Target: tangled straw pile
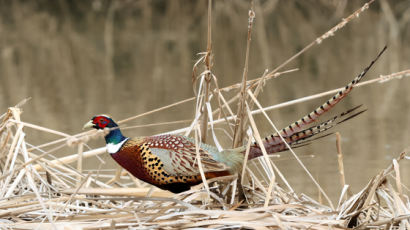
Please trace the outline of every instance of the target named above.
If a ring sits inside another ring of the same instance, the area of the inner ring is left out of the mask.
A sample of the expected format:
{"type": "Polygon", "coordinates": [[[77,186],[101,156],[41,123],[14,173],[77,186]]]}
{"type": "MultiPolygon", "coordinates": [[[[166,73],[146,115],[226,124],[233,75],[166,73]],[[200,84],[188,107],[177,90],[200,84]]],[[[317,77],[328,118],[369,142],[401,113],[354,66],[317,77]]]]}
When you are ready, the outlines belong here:
{"type": "Polygon", "coordinates": [[[410,229],[410,199],[402,190],[408,191],[401,181],[399,162],[406,157],[404,152],[387,168],[374,177],[364,189],[356,194],[348,196],[347,187],[342,192],[338,205],[334,208],[324,205],[305,195],[299,195],[275,184],[268,204],[265,204],[267,188],[255,177],[251,176],[251,182],[244,186],[246,201],[237,203],[232,194],[236,194],[236,177],[227,177],[208,182],[210,186],[209,194],[200,185],[189,191],[177,195],[145,187],[129,175],[112,170],[82,170],[80,165],[76,168],[64,163],[79,159],[87,153],[82,153],[83,142],[89,135],[77,136],[77,142],[73,142],[70,135],[51,143],[63,142],[63,144],[50,150],[45,150],[50,143],[34,147],[26,142],[24,130],[31,128],[59,135],[67,135],[56,131],[20,121],[21,108],[12,107],[3,115],[0,127],[0,163],[1,171],[0,228],[39,229],[83,229],[150,228],[178,229],[185,228],[243,228],[266,229],[270,228],[295,229],[326,229],[330,226],[334,229],[342,229],[347,227],[401,229],[410,229]],[[69,158],[65,157],[55,159],[51,153],[62,146],[76,143],[80,152],[74,157],[69,158]]]}

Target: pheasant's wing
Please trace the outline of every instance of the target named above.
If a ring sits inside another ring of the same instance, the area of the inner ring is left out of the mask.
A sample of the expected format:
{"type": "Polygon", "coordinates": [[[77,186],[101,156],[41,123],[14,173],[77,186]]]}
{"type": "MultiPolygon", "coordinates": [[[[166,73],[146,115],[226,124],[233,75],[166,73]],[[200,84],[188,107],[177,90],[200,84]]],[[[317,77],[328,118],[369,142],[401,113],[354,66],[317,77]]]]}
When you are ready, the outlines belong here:
{"type": "MultiPolygon", "coordinates": [[[[200,174],[199,163],[196,152],[196,147],[193,140],[190,139],[183,136],[175,135],[162,135],[158,136],[146,137],[145,140],[152,154],[156,156],[160,159],[164,169],[169,175],[178,176],[192,176],[200,174]]],[[[229,168],[224,164],[215,160],[212,155],[212,151],[217,151],[217,150],[207,145],[201,144],[199,149],[200,159],[204,172],[217,171],[224,171],[229,168]]]]}

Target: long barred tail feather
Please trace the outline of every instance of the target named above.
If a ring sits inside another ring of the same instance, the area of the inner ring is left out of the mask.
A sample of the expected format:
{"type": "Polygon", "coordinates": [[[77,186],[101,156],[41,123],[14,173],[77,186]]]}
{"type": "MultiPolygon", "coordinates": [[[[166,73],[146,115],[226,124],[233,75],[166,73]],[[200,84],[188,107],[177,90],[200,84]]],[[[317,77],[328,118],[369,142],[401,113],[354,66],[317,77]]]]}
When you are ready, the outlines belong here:
{"type": "Polygon", "coordinates": [[[291,143],[290,144],[291,146],[300,144],[313,141],[327,136],[332,134],[332,133],[321,136],[311,139],[311,137],[315,136],[320,133],[322,133],[330,129],[339,124],[349,120],[361,114],[366,111],[366,109],[355,113],[344,119],[336,122],[335,118],[322,123],[318,126],[317,127],[313,127],[309,133],[309,135],[307,135],[301,138],[299,138],[291,143]]]}
{"type": "MultiPolygon", "coordinates": [[[[362,72],[347,85],[345,87],[324,103],[305,116],[293,123],[287,127],[283,128],[279,133],[284,137],[288,137],[304,129],[305,126],[314,122],[323,114],[331,109],[339,102],[350,93],[353,87],[357,85],[373,65],[383,53],[387,47],[386,45],[381,52],[377,56],[362,72]]],[[[278,144],[282,142],[278,134],[276,133],[264,139],[271,145],[278,144]]]]}
{"type": "Polygon", "coordinates": [[[331,133],[327,133],[320,136],[315,136],[314,138],[310,138],[306,140],[307,139],[301,140],[300,140],[296,142],[291,145],[292,148],[297,148],[301,146],[305,146],[311,144],[313,141],[327,137],[334,134],[334,132],[329,132],[331,133]]]}
{"type": "MultiPolygon", "coordinates": [[[[309,144],[311,141],[325,137],[332,134],[332,133],[316,137],[312,139],[312,137],[324,132],[330,129],[339,124],[355,117],[366,111],[366,109],[354,112],[363,105],[359,105],[340,114],[328,120],[317,125],[306,128],[295,133],[290,136],[284,138],[285,140],[291,147],[296,148],[309,144]]],[[[264,141],[265,148],[268,154],[271,154],[287,150],[288,149],[285,143],[281,142],[274,144],[268,141],[273,139],[270,137],[264,141]]],[[[262,152],[258,145],[252,145],[251,148],[248,159],[252,159],[258,157],[262,155],[262,152]]]]}
{"type": "Polygon", "coordinates": [[[326,121],[321,123],[318,125],[312,126],[291,135],[288,139],[289,139],[288,143],[291,144],[300,140],[303,140],[311,137],[317,134],[325,131],[335,126],[336,125],[348,120],[362,113],[367,110],[362,110],[346,118],[341,121],[337,121],[340,119],[353,112],[362,106],[363,105],[359,105],[340,114],[326,121]]]}
{"type": "MultiPolygon", "coordinates": [[[[283,128],[279,133],[283,136],[290,136],[299,131],[303,129],[303,127],[307,125],[316,121],[323,114],[331,109],[339,102],[350,93],[353,88],[358,84],[368,71],[379,58],[383,53],[387,47],[386,45],[381,52],[377,56],[367,67],[342,90],[341,90],[328,100],[324,103],[300,119],[293,123],[287,127],[283,128]]],[[[280,139],[277,139],[275,143],[280,142],[280,139]]],[[[278,136],[277,134],[273,136],[278,136]]]]}
{"type": "MultiPolygon", "coordinates": [[[[297,147],[301,145],[308,144],[313,140],[327,136],[317,136],[313,139],[311,137],[324,132],[338,124],[347,121],[367,110],[364,110],[351,114],[354,111],[360,107],[360,106],[355,107],[327,121],[323,122],[316,126],[305,128],[308,125],[316,121],[323,114],[331,109],[345,97],[349,94],[354,87],[358,84],[368,71],[384,52],[388,46],[385,46],[371,63],[355,78],[341,90],[324,103],[303,117],[277,133],[267,137],[265,137],[264,146],[268,153],[271,154],[282,151],[287,150],[286,144],[282,142],[279,134],[284,137],[286,142],[292,147],[297,147]],[[339,120],[343,117],[343,120],[339,120]],[[350,114],[350,116],[345,116],[350,114]]],[[[255,142],[251,147],[249,155],[249,160],[262,155],[260,147],[255,142]]]]}
{"type": "MultiPolygon", "coordinates": [[[[310,127],[293,134],[289,137],[285,138],[290,145],[299,141],[307,139],[317,134],[325,131],[331,128],[339,123],[338,120],[339,119],[350,113],[354,111],[361,106],[361,105],[354,108],[340,114],[326,121],[321,123],[318,125],[312,126],[310,127]]],[[[362,111],[358,112],[361,113],[362,111]]]]}
{"type": "Polygon", "coordinates": [[[363,109],[365,110],[362,110],[346,118],[342,120],[337,122],[337,124],[339,124],[351,119],[361,114],[362,113],[366,112],[367,110],[368,109],[363,109]]]}

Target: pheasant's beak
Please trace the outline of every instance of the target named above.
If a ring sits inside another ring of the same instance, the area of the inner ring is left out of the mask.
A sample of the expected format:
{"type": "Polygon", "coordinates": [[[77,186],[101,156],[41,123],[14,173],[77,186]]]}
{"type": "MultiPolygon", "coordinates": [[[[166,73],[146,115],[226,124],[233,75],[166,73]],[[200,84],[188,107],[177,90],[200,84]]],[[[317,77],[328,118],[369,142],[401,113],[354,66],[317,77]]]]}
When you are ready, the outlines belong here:
{"type": "Polygon", "coordinates": [[[91,119],[90,121],[86,123],[83,127],[83,130],[86,129],[94,128],[94,125],[91,119]]]}

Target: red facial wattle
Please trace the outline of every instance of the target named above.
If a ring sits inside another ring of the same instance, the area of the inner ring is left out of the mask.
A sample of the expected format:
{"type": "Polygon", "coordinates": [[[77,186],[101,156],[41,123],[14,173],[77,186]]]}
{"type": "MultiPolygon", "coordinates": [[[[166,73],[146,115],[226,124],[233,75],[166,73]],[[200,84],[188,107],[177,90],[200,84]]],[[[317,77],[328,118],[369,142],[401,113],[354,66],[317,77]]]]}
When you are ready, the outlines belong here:
{"type": "Polygon", "coordinates": [[[93,123],[98,127],[103,129],[111,122],[108,119],[102,116],[97,116],[99,117],[95,117],[93,120],[93,123]]]}

